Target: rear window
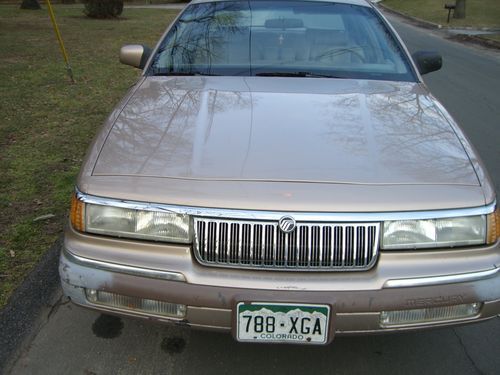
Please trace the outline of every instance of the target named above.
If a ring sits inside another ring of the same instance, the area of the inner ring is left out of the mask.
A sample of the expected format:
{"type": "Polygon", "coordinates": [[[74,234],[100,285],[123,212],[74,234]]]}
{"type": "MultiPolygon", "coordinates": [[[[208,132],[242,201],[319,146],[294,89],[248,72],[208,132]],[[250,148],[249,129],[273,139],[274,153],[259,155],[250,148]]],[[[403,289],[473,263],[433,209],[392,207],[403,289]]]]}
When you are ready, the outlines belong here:
{"type": "Polygon", "coordinates": [[[188,6],[163,40],[148,73],[155,75],[166,75],[187,74],[244,76],[298,73],[346,78],[415,81],[415,77],[402,50],[392,34],[374,10],[368,7],[336,3],[304,1],[229,1],[194,4],[188,6]]]}

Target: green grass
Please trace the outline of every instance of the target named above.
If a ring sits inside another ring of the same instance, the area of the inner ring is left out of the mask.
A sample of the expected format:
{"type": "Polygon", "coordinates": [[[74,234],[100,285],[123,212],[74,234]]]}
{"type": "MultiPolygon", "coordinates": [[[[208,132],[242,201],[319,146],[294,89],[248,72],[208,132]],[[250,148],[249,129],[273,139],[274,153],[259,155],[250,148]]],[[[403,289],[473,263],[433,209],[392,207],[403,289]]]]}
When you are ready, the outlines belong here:
{"type": "Polygon", "coordinates": [[[65,66],[46,10],[36,11],[22,11],[17,6],[1,5],[0,10],[0,113],[0,308],[4,306],[12,292],[60,234],[66,221],[70,195],[85,151],[97,130],[111,110],[139,75],[139,70],[118,64],[118,53],[121,45],[129,43],[143,43],[153,46],[177,12],[168,10],[126,9],[120,20],[92,20],[83,16],[81,8],[56,6],[55,10],[77,83],[70,84],[65,71],[65,66]],[[48,214],[56,215],[51,219],[34,222],[35,218],[48,214]]]}
{"type": "MultiPolygon", "coordinates": [[[[444,9],[444,4],[449,3],[453,4],[455,0],[383,0],[383,4],[390,8],[412,16],[438,24],[446,25],[448,11],[444,9]]],[[[466,0],[466,19],[456,19],[450,18],[449,26],[454,27],[463,27],[467,26],[474,27],[500,27],[500,0],[466,0]]]]}

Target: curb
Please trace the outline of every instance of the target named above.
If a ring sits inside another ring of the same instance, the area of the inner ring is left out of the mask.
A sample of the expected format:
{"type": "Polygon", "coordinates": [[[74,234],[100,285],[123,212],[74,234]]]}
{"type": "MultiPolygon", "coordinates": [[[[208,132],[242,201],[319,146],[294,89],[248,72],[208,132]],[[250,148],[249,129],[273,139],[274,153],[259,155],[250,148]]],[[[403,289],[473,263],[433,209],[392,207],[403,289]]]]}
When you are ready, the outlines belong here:
{"type": "Polygon", "coordinates": [[[500,41],[492,40],[480,37],[475,35],[457,34],[458,35],[449,36],[448,39],[463,42],[467,42],[483,46],[484,47],[494,49],[500,49],[500,41]]]}
{"type": "Polygon", "coordinates": [[[43,256],[35,267],[27,276],[20,286],[14,291],[7,304],[0,312],[0,373],[7,373],[18,357],[25,343],[34,336],[47,317],[46,313],[54,305],[60,285],[58,272],[59,254],[62,243],[62,237],[57,240],[43,256]]]}
{"type": "MultiPolygon", "coordinates": [[[[439,30],[446,32],[450,30],[478,30],[487,32],[490,31],[500,31],[498,28],[479,28],[477,29],[469,27],[465,27],[458,29],[454,29],[438,24],[405,14],[388,7],[382,3],[378,3],[375,5],[385,12],[396,15],[407,20],[414,25],[428,29],[439,30]]],[[[448,33],[447,39],[473,44],[492,49],[500,49],[500,42],[494,40],[490,40],[476,35],[459,34],[461,33],[454,34],[448,33]]]]}

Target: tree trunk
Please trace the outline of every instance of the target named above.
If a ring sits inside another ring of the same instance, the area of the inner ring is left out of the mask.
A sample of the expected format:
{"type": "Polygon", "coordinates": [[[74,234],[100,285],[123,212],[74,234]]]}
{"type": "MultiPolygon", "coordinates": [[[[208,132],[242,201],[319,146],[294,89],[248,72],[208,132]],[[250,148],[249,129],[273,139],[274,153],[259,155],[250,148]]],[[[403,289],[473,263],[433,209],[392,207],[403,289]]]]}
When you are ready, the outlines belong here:
{"type": "Polygon", "coordinates": [[[456,0],[456,7],[453,14],[453,18],[457,19],[461,19],[465,18],[466,14],[465,9],[466,4],[466,0],[456,0]]]}
{"type": "Polygon", "coordinates": [[[37,0],[23,0],[21,5],[20,8],[23,9],[30,9],[37,10],[42,8],[37,0]]]}

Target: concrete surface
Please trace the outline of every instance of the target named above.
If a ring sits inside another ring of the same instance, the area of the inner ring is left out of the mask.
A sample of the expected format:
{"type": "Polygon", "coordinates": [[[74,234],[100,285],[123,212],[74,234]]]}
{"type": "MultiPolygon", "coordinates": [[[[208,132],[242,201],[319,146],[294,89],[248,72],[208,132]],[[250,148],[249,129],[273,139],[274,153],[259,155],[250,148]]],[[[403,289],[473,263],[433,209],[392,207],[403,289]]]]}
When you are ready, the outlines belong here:
{"type": "Polygon", "coordinates": [[[235,342],[230,335],[164,326],[159,326],[136,320],[112,318],[104,330],[95,327],[100,315],[69,304],[61,305],[15,366],[12,375],[39,374],[227,374],[327,374],[430,374],[495,374],[500,364],[498,353],[500,346],[500,318],[477,326],[436,330],[419,333],[347,338],[337,338],[332,345],[325,347],[284,346],[245,344],[235,342]]]}

